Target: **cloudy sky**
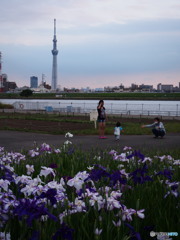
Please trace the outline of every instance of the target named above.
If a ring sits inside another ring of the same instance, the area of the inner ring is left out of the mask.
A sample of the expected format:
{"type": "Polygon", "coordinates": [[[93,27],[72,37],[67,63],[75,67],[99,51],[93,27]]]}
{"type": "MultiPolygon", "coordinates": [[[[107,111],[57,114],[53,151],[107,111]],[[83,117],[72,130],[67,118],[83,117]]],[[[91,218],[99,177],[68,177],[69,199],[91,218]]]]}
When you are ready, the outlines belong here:
{"type": "Polygon", "coordinates": [[[152,84],[155,88],[158,83],[171,83],[176,86],[180,81],[180,0],[37,0],[0,0],[0,6],[1,10],[0,19],[0,49],[3,59],[2,72],[8,74],[8,81],[16,81],[18,87],[26,85],[30,86],[30,76],[37,76],[40,82],[44,73],[47,84],[51,84],[52,61],[53,33],[53,28],[54,18],[56,18],[57,26],[57,44],[59,52],[58,57],[58,84],[62,87],[84,87],[88,86],[92,88],[108,86],[119,86],[121,83],[128,87],[131,83],[142,84],[152,84]]]}

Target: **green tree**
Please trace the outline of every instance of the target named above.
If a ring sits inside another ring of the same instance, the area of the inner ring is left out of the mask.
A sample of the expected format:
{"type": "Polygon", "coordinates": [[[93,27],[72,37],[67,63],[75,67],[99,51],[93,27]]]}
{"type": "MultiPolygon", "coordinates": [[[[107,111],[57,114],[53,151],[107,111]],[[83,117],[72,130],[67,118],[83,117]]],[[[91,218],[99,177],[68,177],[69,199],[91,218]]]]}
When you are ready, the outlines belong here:
{"type": "Polygon", "coordinates": [[[21,98],[22,97],[28,97],[33,95],[33,91],[29,89],[26,89],[24,90],[20,93],[21,98]]]}

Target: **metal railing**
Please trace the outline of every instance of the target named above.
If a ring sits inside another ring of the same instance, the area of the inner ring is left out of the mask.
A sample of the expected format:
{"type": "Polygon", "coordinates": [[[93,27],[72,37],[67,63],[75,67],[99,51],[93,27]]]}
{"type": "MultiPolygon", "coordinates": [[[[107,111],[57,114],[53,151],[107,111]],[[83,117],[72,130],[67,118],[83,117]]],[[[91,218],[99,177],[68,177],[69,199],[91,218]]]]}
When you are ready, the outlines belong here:
{"type": "MultiPolygon", "coordinates": [[[[166,116],[180,116],[180,104],[148,104],[150,103],[144,104],[138,104],[134,103],[130,104],[129,103],[125,104],[117,103],[116,104],[112,103],[109,103],[105,105],[107,114],[111,114],[116,115],[116,114],[135,115],[144,115],[153,116],[157,115],[166,116]]],[[[13,104],[15,109],[20,110],[27,110],[52,112],[69,113],[89,113],[96,110],[97,105],[94,103],[80,102],[82,103],[68,102],[60,102],[56,103],[48,102],[42,102],[18,101],[13,104]]]]}

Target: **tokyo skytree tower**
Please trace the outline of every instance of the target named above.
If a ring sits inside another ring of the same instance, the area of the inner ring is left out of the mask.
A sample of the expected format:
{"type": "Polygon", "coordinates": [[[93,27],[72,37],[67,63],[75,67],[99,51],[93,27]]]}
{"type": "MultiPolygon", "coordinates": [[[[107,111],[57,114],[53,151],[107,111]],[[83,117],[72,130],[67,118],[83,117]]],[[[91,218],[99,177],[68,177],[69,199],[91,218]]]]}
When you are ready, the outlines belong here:
{"type": "Polygon", "coordinates": [[[51,88],[52,90],[56,90],[57,88],[57,57],[58,53],[57,46],[56,31],[56,19],[54,19],[54,31],[53,46],[52,54],[53,56],[52,73],[52,79],[51,88]]]}

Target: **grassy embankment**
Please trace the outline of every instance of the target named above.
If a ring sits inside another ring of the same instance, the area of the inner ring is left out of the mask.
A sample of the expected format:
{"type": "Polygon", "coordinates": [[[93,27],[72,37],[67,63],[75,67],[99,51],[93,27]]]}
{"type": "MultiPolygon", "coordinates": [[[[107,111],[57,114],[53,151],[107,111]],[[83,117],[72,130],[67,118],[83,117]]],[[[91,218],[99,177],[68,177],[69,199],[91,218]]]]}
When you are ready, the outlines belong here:
{"type": "MultiPolygon", "coordinates": [[[[89,121],[89,116],[77,116],[65,115],[33,114],[25,114],[15,113],[11,114],[5,113],[1,113],[0,118],[1,125],[0,130],[15,130],[22,131],[37,132],[55,134],[63,134],[70,130],[73,134],[80,135],[92,135],[97,134],[97,129],[94,128],[94,123],[89,121]]],[[[151,130],[147,128],[142,129],[141,126],[143,124],[148,124],[152,123],[153,119],[147,119],[143,118],[139,119],[131,118],[122,118],[119,116],[109,116],[106,125],[106,135],[112,135],[114,127],[117,121],[120,121],[124,130],[124,135],[136,135],[151,134],[151,130]]],[[[168,133],[180,133],[180,124],[178,120],[162,120],[165,126],[168,133]]]]}
{"type": "MultiPolygon", "coordinates": [[[[30,97],[24,99],[97,99],[114,100],[180,100],[180,93],[62,93],[58,94],[54,93],[35,93],[30,97]]],[[[19,94],[11,93],[0,93],[0,98],[3,99],[23,99],[25,98],[20,96],[19,94]]]]}
{"type": "MultiPolygon", "coordinates": [[[[3,119],[6,121],[6,119],[11,119],[16,122],[21,119],[27,120],[26,126],[17,126],[15,127],[8,124],[1,126],[0,130],[1,129],[40,132],[56,134],[63,134],[68,131],[73,124],[74,128],[70,131],[75,134],[97,134],[97,129],[94,129],[94,123],[89,122],[89,117],[78,117],[78,118],[71,116],[61,116],[44,114],[15,114],[1,113],[0,120],[3,119]],[[41,122],[40,126],[42,125],[41,129],[32,129],[32,125],[37,121],[41,122]],[[47,124],[51,125],[52,121],[58,123],[56,129],[47,129],[47,124]],[[65,127],[62,128],[60,123],[64,123],[65,127]],[[82,127],[79,127],[80,123],[82,127]],[[44,124],[44,130],[42,128],[44,124]]],[[[117,100],[119,99],[124,100],[128,99],[129,100],[180,100],[180,93],[171,93],[167,94],[163,93],[90,93],[86,94],[82,93],[70,93],[62,94],[57,98],[55,93],[47,93],[43,94],[35,94],[30,98],[25,98],[28,99],[36,98],[39,99],[103,99],[112,99],[117,100]]],[[[139,134],[147,134],[151,133],[150,129],[142,129],[139,127],[143,124],[148,124],[153,120],[145,119],[139,119],[133,120],[129,118],[127,119],[122,118],[119,116],[115,117],[109,117],[106,128],[106,134],[112,134],[114,126],[117,120],[122,122],[122,126],[124,127],[124,134],[134,135],[139,134]]],[[[174,120],[164,121],[167,131],[171,133],[180,133],[180,126],[179,121],[174,120]]],[[[15,98],[20,98],[19,94],[0,93],[0,98],[12,99],[15,98]]],[[[4,104],[0,103],[0,109],[13,108],[13,106],[8,104],[4,104]]]]}

